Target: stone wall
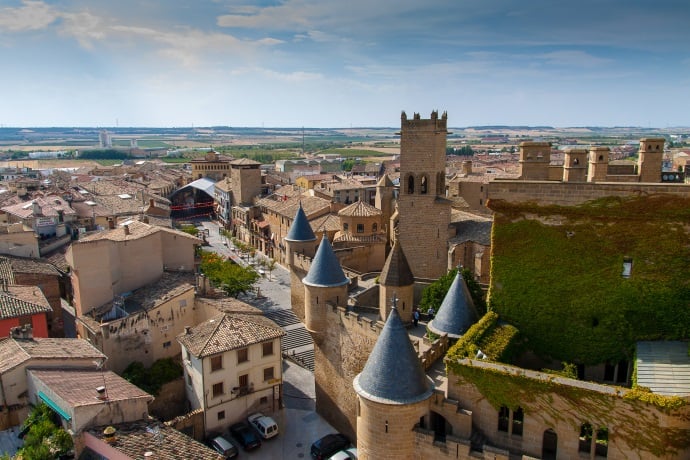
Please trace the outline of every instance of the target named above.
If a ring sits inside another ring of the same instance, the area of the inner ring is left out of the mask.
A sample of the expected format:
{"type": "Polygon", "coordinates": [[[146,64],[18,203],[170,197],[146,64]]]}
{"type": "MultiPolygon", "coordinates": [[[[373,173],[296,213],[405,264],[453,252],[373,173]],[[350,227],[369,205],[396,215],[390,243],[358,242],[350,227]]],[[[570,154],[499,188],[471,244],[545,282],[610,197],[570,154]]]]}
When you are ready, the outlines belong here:
{"type": "Polygon", "coordinates": [[[184,377],[180,377],[172,381],[168,382],[163,385],[153,401],[148,404],[149,413],[161,420],[169,420],[173,418],[178,414],[184,413],[188,406],[185,390],[185,384],[184,377]]]}
{"type": "Polygon", "coordinates": [[[540,181],[498,180],[489,182],[489,201],[496,201],[502,200],[511,203],[521,203],[538,202],[541,206],[550,205],[573,206],[604,197],[615,197],[646,196],[662,194],[668,194],[686,198],[690,197],[690,186],[678,184],[602,183],[571,183],[540,181]]]}
{"type": "Polygon", "coordinates": [[[361,372],[374,345],[383,324],[346,311],[346,308],[338,307],[327,312],[327,323],[330,327],[324,332],[322,343],[315,343],[315,369],[316,409],[332,426],[352,439],[356,439],[356,407],[357,397],[352,384],[354,377],[361,372]]]}

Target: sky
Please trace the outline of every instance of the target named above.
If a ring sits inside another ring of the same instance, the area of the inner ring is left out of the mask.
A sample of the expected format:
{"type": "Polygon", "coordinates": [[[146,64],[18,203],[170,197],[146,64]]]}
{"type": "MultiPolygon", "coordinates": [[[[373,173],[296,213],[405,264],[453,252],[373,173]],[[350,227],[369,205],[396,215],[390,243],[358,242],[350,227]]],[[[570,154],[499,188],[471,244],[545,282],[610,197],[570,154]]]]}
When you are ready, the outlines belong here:
{"type": "Polygon", "coordinates": [[[180,127],[196,126],[348,128],[352,127],[399,127],[401,110],[428,118],[432,110],[447,111],[449,126],[504,125],[690,127],[690,4],[685,0],[280,0],[0,0],[0,127],[77,126],[121,126],[180,127]]]}

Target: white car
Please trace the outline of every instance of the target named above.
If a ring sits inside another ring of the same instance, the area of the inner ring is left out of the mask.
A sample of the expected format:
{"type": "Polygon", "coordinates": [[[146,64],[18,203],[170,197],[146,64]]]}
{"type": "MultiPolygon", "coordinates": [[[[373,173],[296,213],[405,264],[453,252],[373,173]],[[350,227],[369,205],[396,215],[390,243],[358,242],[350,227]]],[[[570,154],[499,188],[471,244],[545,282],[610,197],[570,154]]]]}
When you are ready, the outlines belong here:
{"type": "Polygon", "coordinates": [[[271,417],[266,416],[259,412],[257,412],[249,416],[247,419],[251,426],[252,426],[258,431],[262,438],[267,439],[277,436],[279,432],[277,424],[271,417]]]}
{"type": "Polygon", "coordinates": [[[356,447],[352,447],[347,449],[343,450],[337,452],[328,459],[331,460],[349,460],[353,459],[355,460],[358,458],[357,451],[356,447]]]}

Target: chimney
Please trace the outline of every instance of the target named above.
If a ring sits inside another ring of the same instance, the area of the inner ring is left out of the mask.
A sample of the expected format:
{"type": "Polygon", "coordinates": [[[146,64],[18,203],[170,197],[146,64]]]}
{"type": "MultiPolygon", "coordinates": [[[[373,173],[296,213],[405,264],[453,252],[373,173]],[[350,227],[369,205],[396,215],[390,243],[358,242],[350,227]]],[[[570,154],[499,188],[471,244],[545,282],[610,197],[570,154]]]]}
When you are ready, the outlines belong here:
{"type": "Polygon", "coordinates": [[[149,201],[149,207],[151,208],[155,208],[155,202],[153,198],[150,198],[149,201]]]}
{"type": "Polygon", "coordinates": [[[98,386],[100,387],[96,387],[97,397],[97,399],[102,400],[104,401],[108,399],[105,386],[98,386]]]}
{"type": "Polygon", "coordinates": [[[115,228],[115,223],[113,219],[114,218],[108,218],[108,228],[112,230],[113,229],[115,228]]]}
{"type": "Polygon", "coordinates": [[[124,234],[126,235],[130,235],[130,232],[129,225],[124,225],[124,234]]]}
{"type": "Polygon", "coordinates": [[[34,200],[32,203],[32,212],[34,216],[41,216],[42,214],[42,209],[40,205],[34,200]]]}

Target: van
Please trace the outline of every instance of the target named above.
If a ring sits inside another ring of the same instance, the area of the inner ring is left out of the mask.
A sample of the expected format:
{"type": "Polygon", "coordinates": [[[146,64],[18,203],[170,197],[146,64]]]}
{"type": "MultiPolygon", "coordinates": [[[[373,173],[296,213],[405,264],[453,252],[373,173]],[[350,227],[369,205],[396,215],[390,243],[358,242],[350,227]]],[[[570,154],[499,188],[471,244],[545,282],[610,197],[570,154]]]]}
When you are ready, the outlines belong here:
{"type": "Polygon", "coordinates": [[[247,419],[252,426],[258,431],[262,438],[267,439],[277,436],[279,431],[276,422],[270,417],[266,416],[259,412],[250,415],[247,419]]]}
{"type": "Polygon", "coordinates": [[[211,447],[219,453],[225,456],[226,459],[230,459],[236,457],[238,454],[238,449],[233,443],[222,436],[217,436],[212,439],[210,443],[211,447]]]}

